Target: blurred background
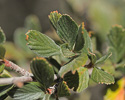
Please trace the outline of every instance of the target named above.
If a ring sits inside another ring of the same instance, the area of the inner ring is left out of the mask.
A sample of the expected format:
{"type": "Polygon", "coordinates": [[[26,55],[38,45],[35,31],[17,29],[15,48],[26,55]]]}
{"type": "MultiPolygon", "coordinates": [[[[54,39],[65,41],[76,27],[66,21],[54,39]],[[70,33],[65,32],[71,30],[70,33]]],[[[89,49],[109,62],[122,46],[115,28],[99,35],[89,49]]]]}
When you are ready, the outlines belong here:
{"type": "MultiPolygon", "coordinates": [[[[29,62],[35,55],[26,47],[25,34],[29,29],[34,29],[42,32],[48,35],[55,40],[58,40],[58,37],[56,37],[55,32],[52,27],[49,21],[48,16],[49,15],[51,11],[57,10],[59,12],[63,14],[69,14],[79,25],[82,21],[83,22],[85,23],[85,27],[88,31],[92,31],[96,37],[97,39],[97,44],[100,45],[96,48],[102,53],[104,53],[106,48],[106,36],[109,32],[110,28],[111,29],[112,25],[117,24],[121,25],[125,28],[125,0],[0,0],[0,26],[4,31],[6,35],[7,39],[8,42],[5,43],[6,51],[7,49],[6,58],[11,60],[12,61],[13,61],[21,66],[25,67],[25,69],[29,70],[29,68],[24,66],[28,66],[29,62]]],[[[92,83],[94,84],[80,94],[78,94],[74,93],[69,99],[70,100],[103,100],[103,98],[106,93],[106,91],[108,87],[104,85],[96,85],[96,83],[92,83]]],[[[66,98],[62,98],[62,100],[67,100],[66,98]]]]}

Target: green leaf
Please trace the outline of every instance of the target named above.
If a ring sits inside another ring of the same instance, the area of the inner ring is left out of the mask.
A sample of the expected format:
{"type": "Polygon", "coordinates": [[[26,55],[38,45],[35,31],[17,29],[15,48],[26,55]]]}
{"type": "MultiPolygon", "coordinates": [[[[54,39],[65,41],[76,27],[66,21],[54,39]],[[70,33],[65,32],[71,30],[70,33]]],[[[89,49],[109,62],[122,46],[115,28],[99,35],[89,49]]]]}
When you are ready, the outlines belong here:
{"type": "Polygon", "coordinates": [[[0,46],[0,59],[4,59],[5,53],[6,52],[5,48],[1,45],[0,46]]]}
{"type": "Polygon", "coordinates": [[[6,40],[5,34],[4,33],[2,29],[1,28],[0,26],[0,44],[5,42],[6,40]]]}
{"type": "Polygon", "coordinates": [[[17,90],[14,95],[14,100],[34,100],[39,99],[42,95],[44,98],[44,94],[45,95],[43,91],[35,85],[31,84],[27,84],[25,85],[21,88],[17,89],[17,90]]]}
{"type": "Polygon", "coordinates": [[[85,28],[83,28],[82,32],[83,30],[83,35],[85,42],[84,46],[83,51],[89,54],[89,52],[93,52],[91,39],[89,36],[89,35],[85,28]]]}
{"type": "Polygon", "coordinates": [[[59,13],[57,12],[59,11],[54,11],[50,13],[49,18],[54,28],[57,30],[57,24],[59,19],[62,15],[59,13]]]}
{"type": "Polygon", "coordinates": [[[31,50],[30,51],[27,45],[26,46],[27,41],[25,40],[26,36],[25,34],[27,31],[27,29],[25,28],[17,28],[14,33],[14,44],[16,44],[16,46],[24,50],[25,51],[27,52],[25,53],[31,54],[32,53],[31,50]]]}
{"type": "Polygon", "coordinates": [[[4,69],[2,73],[0,73],[0,78],[8,78],[12,77],[8,71],[4,69]]]}
{"type": "Polygon", "coordinates": [[[50,100],[50,94],[45,94],[44,98],[41,100],[50,100]]]}
{"type": "Polygon", "coordinates": [[[84,45],[84,40],[82,32],[82,27],[83,27],[82,23],[79,27],[78,34],[76,39],[75,48],[74,46],[74,51],[78,51],[82,49],[84,45]]]}
{"type": "Polygon", "coordinates": [[[125,38],[125,30],[122,26],[118,25],[115,25],[115,27],[114,25],[110,31],[110,34],[108,36],[110,46],[114,48],[109,51],[113,51],[112,54],[113,55],[117,56],[115,58],[116,60],[113,59],[113,56],[111,59],[116,62],[113,63],[116,63],[120,61],[124,55],[125,53],[125,47],[124,46],[125,40],[124,36],[125,38]]]}
{"type": "Polygon", "coordinates": [[[103,83],[108,85],[109,84],[114,84],[115,80],[114,82],[114,77],[111,75],[105,72],[100,69],[99,69],[96,67],[95,66],[92,72],[91,78],[96,82],[98,83],[102,83],[103,85],[103,83]]]}
{"type": "Polygon", "coordinates": [[[86,63],[88,59],[88,58],[87,54],[83,53],[81,55],[76,58],[75,58],[71,61],[63,66],[61,68],[59,72],[59,74],[62,78],[64,75],[64,74],[70,71],[72,71],[74,74],[77,68],[78,69],[80,67],[84,66],[86,63]]]}
{"type": "Polygon", "coordinates": [[[65,81],[63,81],[60,83],[59,84],[57,88],[57,96],[61,97],[66,96],[70,96],[70,92],[68,86],[65,81]]]}
{"type": "Polygon", "coordinates": [[[77,70],[79,75],[79,85],[77,89],[77,92],[81,92],[82,91],[88,87],[89,77],[89,73],[87,68],[82,67],[77,70]]]}
{"type": "Polygon", "coordinates": [[[70,57],[75,56],[75,52],[74,54],[71,50],[69,50],[67,42],[66,44],[62,44],[61,47],[62,53],[64,57],[70,57]]]}
{"type": "Polygon", "coordinates": [[[113,53],[109,53],[105,55],[96,61],[95,64],[96,65],[101,63],[108,59],[112,54],[113,53]]]}
{"type": "Polygon", "coordinates": [[[0,75],[2,73],[5,67],[5,65],[3,64],[1,65],[0,66],[0,75]]]}
{"type": "Polygon", "coordinates": [[[111,60],[107,60],[104,64],[100,65],[101,66],[101,70],[102,69],[106,72],[112,75],[113,75],[117,72],[115,72],[115,68],[112,63],[111,60]]]}
{"type": "Polygon", "coordinates": [[[32,50],[33,50],[33,52],[40,56],[45,57],[47,57],[60,54],[60,47],[57,45],[56,45],[54,41],[47,36],[39,32],[34,30],[31,30],[27,32],[26,37],[27,35],[26,39],[28,43],[29,48],[32,50]]]}
{"type": "Polygon", "coordinates": [[[70,16],[66,15],[62,15],[59,20],[58,22],[57,29],[57,33],[62,40],[63,41],[66,43],[70,44],[69,45],[70,50],[74,48],[73,47],[75,43],[78,32],[78,27],[76,23],[72,20],[70,16]]]}
{"type": "Polygon", "coordinates": [[[29,30],[34,30],[41,31],[41,28],[40,21],[36,15],[28,15],[30,16],[26,17],[25,22],[24,24],[26,29],[29,30]]]}
{"type": "Polygon", "coordinates": [[[4,86],[0,86],[0,97],[4,95],[12,89],[14,85],[2,85],[4,86]]]}
{"type": "Polygon", "coordinates": [[[74,73],[76,74],[72,74],[71,72],[66,73],[64,76],[64,81],[66,81],[68,86],[69,86],[69,88],[74,90],[75,91],[80,92],[87,88],[88,87],[89,77],[88,69],[83,67],[78,68],[80,69],[76,69],[78,70],[74,73]]]}
{"type": "Polygon", "coordinates": [[[54,79],[54,74],[53,67],[45,60],[47,59],[41,58],[37,58],[39,57],[35,58],[34,58],[31,63],[31,67],[30,65],[31,69],[31,70],[33,74],[37,81],[39,81],[43,86],[45,90],[47,88],[53,83],[54,79]]]}

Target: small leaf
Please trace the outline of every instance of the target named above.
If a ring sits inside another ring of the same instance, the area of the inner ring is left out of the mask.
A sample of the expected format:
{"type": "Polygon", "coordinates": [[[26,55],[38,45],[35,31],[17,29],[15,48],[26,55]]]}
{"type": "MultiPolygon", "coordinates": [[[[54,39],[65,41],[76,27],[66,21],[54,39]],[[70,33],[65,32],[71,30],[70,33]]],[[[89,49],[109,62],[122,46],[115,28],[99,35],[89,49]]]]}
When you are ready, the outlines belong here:
{"type": "Polygon", "coordinates": [[[49,18],[54,28],[57,30],[57,24],[59,19],[62,15],[59,13],[57,12],[59,11],[54,11],[50,13],[49,18]]]}
{"type": "Polygon", "coordinates": [[[13,88],[13,85],[5,85],[1,86],[0,84],[0,97],[4,95],[8,92],[13,88]]]}
{"type": "Polygon", "coordinates": [[[78,69],[80,67],[84,66],[86,63],[88,59],[88,58],[87,54],[83,53],[81,55],[76,58],[75,58],[71,61],[63,66],[61,68],[59,72],[59,74],[62,78],[64,75],[64,74],[70,71],[72,71],[74,74],[77,68],[78,69]]]}
{"type": "Polygon", "coordinates": [[[74,51],[78,51],[82,49],[84,45],[84,40],[82,32],[82,23],[79,27],[78,34],[76,39],[75,48],[74,46],[74,51]]]}
{"type": "Polygon", "coordinates": [[[3,72],[5,65],[3,64],[1,65],[0,66],[0,74],[3,72]]]}
{"type": "Polygon", "coordinates": [[[0,59],[4,59],[5,53],[6,52],[5,48],[1,45],[0,46],[0,59]]]}
{"type": "Polygon", "coordinates": [[[57,88],[57,96],[61,97],[66,96],[70,96],[70,92],[68,86],[65,81],[63,81],[60,83],[59,84],[57,88]]]}
{"type": "Polygon", "coordinates": [[[38,81],[43,85],[44,89],[46,89],[53,83],[54,79],[54,74],[53,67],[45,60],[47,59],[41,58],[37,58],[39,57],[35,58],[34,58],[31,63],[31,67],[30,65],[31,69],[31,70],[33,74],[37,81],[38,81]]]}
{"type": "Polygon", "coordinates": [[[101,63],[108,59],[112,54],[113,53],[109,53],[105,55],[96,61],[95,64],[96,65],[101,63]]]}
{"type": "Polygon", "coordinates": [[[12,77],[8,71],[4,69],[2,73],[0,73],[0,78],[8,78],[12,77]]]}
{"type": "Polygon", "coordinates": [[[69,86],[69,88],[74,90],[75,91],[80,92],[87,88],[88,87],[89,77],[88,69],[83,67],[78,68],[80,69],[76,69],[78,70],[74,73],[76,74],[72,74],[71,72],[66,73],[64,76],[64,81],[66,81],[68,86],[69,86]]]}
{"type": "Polygon", "coordinates": [[[31,50],[33,50],[33,52],[40,56],[45,57],[47,57],[60,54],[60,47],[57,45],[56,45],[54,41],[47,36],[39,32],[34,30],[31,30],[27,32],[26,37],[27,35],[26,40],[28,41],[28,45],[31,50]]]}
{"type": "Polygon", "coordinates": [[[75,52],[74,54],[70,49],[69,51],[68,44],[62,44],[61,47],[62,53],[64,56],[65,57],[70,57],[75,56],[75,52]]]}
{"type": "MultiPolygon", "coordinates": [[[[125,51],[124,42],[125,44],[125,37],[124,39],[125,35],[125,30],[122,26],[118,25],[114,25],[110,31],[110,34],[108,34],[109,44],[112,48],[113,46],[113,49],[111,51],[113,50],[112,55],[115,55],[116,56],[116,60],[114,60],[112,61],[116,61],[113,63],[116,63],[120,61],[124,55],[125,51]]],[[[111,58],[113,59],[113,57],[111,58]]]]}
{"type": "Polygon", "coordinates": [[[6,40],[5,34],[4,33],[2,29],[1,28],[0,26],[0,44],[5,42],[6,40]]]}
{"type": "Polygon", "coordinates": [[[58,22],[57,29],[57,33],[62,40],[63,41],[66,43],[68,43],[70,50],[72,50],[75,43],[78,32],[78,27],[76,23],[72,20],[70,16],[66,15],[62,15],[59,20],[58,22]]]}
{"type": "Polygon", "coordinates": [[[44,95],[45,95],[43,91],[35,85],[31,84],[27,84],[25,85],[21,88],[17,89],[17,90],[14,95],[14,100],[35,100],[40,98],[41,96],[44,97],[44,95]]]}
{"type": "Polygon", "coordinates": [[[105,72],[100,69],[96,68],[98,67],[93,67],[95,68],[93,69],[91,77],[95,82],[103,84],[104,83],[108,85],[109,84],[114,84],[114,77],[111,75],[105,72]]]}
{"type": "Polygon", "coordinates": [[[24,24],[26,29],[29,30],[34,30],[41,31],[41,28],[40,21],[36,15],[30,15],[26,17],[25,22],[24,24]]]}

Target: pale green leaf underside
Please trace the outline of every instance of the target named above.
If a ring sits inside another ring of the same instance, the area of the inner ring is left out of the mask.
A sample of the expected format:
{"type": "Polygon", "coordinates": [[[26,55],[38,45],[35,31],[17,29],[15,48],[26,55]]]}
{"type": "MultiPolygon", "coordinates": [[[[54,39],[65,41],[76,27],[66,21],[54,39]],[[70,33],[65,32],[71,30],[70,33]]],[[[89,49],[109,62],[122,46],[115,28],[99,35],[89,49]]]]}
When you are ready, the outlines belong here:
{"type": "Polygon", "coordinates": [[[26,40],[28,41],[28,45],[31,50],[38,55],[43,57],[47,57],[60,54],[60,47],[57,45],[55,43],[52,39],[45,35],[39,32],[34,30],[31,30],[26,34],[27,36],[26,40]]]}
{"type": "Polygon", "coordinates": [[[95,68],[93,69],[91,77],[95,82],[103,84],[104,83],[108,85],[109,84],[114,84],[114,77],[111,75],[105,72],[100,69],[96,68],[98,67],[93,67],[95,68]]]}
{"type": "Polygon", "coordinates": [[[87,68],[81,67],[76,71],[78,71],[79,77],[79,85],[77,89],[77,92],[81,92],[82,91],[88,87],[89,77],[89,73],[87,68]]]}
{"type": "Polygon", "coordinates": [[[61,46],[61,50],[64,57],[70,57],[75,56],[75,52],[74,54],[70,49],[69,51],[68,44],[64,44],[62,45],[61,46]]]}
{"type": "Polygon", "coordinates": [[[63,77],[64,74],[70,71],[75,72],[76,69],[85,65],[88,59],[88,58],[87,54],[82,53],[80,56],[72,60],[72,61],[65,65],[61,67],[60,72],[59,70],[59,75],[63,77]]]}
{"type": "Polygon", "coordinates": [[[95,64],[96,65],[101,63],[108,59],[112,54],[113,53],[109,53],[105,55],[96,61],[95,64]]]}
{"type": "Polygon", "coordinates": [[[83,30],[83,34],[85,42],[84,46],[83,51],[89,54],[88,51],[93,52],[91,39],[89,36],[88,32],[84,29],[83,30]]]}
{"type": "Polygon", "coordinates": [[[18,89],[14,95],[14,100],[35,100],[41,97],[42,95],[44,97],[45,94],[44,93],[41,89],[36,86],[32,84],[26,84],[28,85],[24,85],[22,88],[18,89]]]}

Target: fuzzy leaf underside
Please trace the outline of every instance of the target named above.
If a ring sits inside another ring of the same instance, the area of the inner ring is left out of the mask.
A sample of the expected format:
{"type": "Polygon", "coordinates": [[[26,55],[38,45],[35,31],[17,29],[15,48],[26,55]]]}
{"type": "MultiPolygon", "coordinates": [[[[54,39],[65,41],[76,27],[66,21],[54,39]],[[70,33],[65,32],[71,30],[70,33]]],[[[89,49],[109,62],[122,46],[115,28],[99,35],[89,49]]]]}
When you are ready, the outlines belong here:
{"type": "Polygon", "coordinates": [[[27,32],[26,37],[27,35],[26,39],[28,43],[29,48],[35,53],[40,56],[43,57],[47,57],[60,54],[60,47],[57,45],[56,44],[54,41],[47,36],[39,32],[34,30],[31,30],[27,32]]]}
{"type": "Polygon", "coordinates": [[[111,75],[105,72],[100,69],[96,68],[98,67],[93,67],[95,68],[93,69],[91,77],[95,82],[103,84],[103,83],[108,85],[109,84],[114,84],[114,77],[111,75]]]}

